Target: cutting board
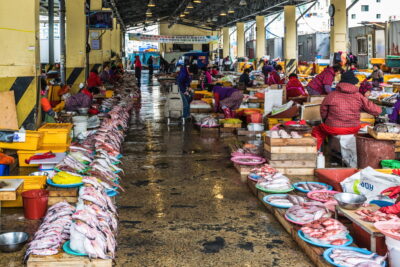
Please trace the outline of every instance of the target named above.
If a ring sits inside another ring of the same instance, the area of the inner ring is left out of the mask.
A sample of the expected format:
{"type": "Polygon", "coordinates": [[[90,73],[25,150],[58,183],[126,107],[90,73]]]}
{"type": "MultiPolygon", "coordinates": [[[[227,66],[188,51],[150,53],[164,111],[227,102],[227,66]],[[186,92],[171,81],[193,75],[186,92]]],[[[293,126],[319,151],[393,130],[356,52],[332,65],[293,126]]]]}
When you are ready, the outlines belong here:
{"type": "Polygon", "coordinates": [[[0,130],[19,130],[18,123],[16,106],[15,102],[14,91],[9,91],[5,92],[0,92],[0,102],[2,106],[2,112],[0,112],[0,130]]]}
{"type": "Polygon", "coordinates": [[[4,182],[8,184],[7,185],[1,188],[0,187],[0,192],[15,191],[17,190],[19,186],[23,183],[24,180],[22,179],[0,179],[0,182],[4,182]]]}

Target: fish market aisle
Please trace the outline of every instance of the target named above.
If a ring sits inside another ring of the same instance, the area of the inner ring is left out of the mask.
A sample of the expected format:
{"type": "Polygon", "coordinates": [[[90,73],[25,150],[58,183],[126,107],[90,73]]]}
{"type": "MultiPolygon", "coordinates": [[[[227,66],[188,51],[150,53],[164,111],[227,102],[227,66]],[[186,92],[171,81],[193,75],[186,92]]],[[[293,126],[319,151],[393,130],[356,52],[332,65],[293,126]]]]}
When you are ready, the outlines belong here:
{"type": "Polygon", "coordinates": [[[238,175],[229,161],[226,139],[201,138],[196,130],[187,129],[183,132],[181,126],[167,126],[163,119],[163,96],[156,81],[149,82],[147,73],[142,73],[142,93],[141,108],[133,112],[130,129],[123,148],[123,167],[126,173],[123,183],[126,192],[117,197],[120,225],[116,266],[283,266],[302,267],[313,266],[291,238],[274,218],[264,208],[250,192],[246,185],[241,184],[238,175]]]}

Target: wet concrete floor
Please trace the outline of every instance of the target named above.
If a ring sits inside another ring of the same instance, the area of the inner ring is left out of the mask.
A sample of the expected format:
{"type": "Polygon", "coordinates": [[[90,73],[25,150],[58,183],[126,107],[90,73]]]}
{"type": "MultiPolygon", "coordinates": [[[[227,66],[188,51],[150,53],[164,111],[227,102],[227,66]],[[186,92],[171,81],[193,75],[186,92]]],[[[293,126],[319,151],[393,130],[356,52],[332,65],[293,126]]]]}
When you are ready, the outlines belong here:
{"type": "MultiPolygon", "coordinates": [[[[201,138],[198,131],[188,126],[184,128],[180,125],[167,126],[163,117],[163,95],[156,81],[149,82],[145,72],[142,78],[142,93],[141,108],[133,112],[130,129],[124,144],[124,169],[126,173],[123,183],[126,192],[117,197],[120,221],[117,256],[115,260],[115,266],[272,266],[308,267],[313,265],[288,234],[241,182],[238,174],[230,163],[228,145],[236,140],[234,137],[222,138],[201,138]]],[[[18,230],[35,233],[40,221],[27,221],[23,218],[22,209],[3,209],[1,220],[1,231],[18,230]]],[[[0,266],[22,266],[23,251],[13,253],[2,253],[0,257],[0,266]]],[[[28,173],[33,170],[24,169],[28,173]]]]}
{"type": "Polygon", "coordinates": [[[150,86],[145,74],[142,78],[142,103],[140,111],[132,115],[131,126],[124,147],[124,167],[126,174],[123,185],[128,192],[117,197],[119,208],[121,230],[118,237],[119,245],[116,262],[120,266],[285,266],[302,267],[313,266],[296,244],[275,219],[265,209],[251,193],[247,187],[240,182],[240,177],[229,160],[228,144],[235,141],[234,137],[228,138],[202,138],[197,130],[176,125],[168,127],[163,119],[163,96],[155,79],[150,86]]]}

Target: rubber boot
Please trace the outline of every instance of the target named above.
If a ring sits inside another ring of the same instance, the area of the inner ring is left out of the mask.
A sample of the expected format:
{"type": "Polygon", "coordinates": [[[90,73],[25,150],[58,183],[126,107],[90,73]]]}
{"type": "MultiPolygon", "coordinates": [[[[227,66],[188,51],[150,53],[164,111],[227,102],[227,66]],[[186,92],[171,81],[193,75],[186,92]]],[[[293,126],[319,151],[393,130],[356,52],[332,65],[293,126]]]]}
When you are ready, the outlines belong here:
{"type": "Polygon", "coordinates": [[[232,118],[231,110],[228,108],[224,108],[221,110],[223,110],[225,118],[227,119],[232,118]]]}

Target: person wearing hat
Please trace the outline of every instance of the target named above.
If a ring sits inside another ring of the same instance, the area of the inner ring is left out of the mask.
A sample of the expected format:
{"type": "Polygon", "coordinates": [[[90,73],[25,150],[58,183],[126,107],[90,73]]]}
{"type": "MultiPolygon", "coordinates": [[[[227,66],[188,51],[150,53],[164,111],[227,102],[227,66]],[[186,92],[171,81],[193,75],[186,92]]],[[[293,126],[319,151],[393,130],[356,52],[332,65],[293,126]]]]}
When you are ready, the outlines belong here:
{"type": "Polygon", "coordinates": [[[336,90],[326,96],[321,105],[320,112],[323,123],[313,128],[312,134],[317,140],[317,146],[319,150],[325,138],[331,135],[343,135],[356,134],[360,128],[360,113],[365,112],[375,116],[377,116],[382,112],[381,108],[370,101],[359,92],[359,88],[355,86],[359,81],[355,76],[353,71],[347,71],[342,74],[340,83],[336,85],[336,90]]]}

